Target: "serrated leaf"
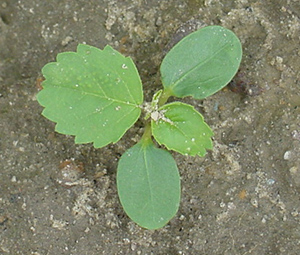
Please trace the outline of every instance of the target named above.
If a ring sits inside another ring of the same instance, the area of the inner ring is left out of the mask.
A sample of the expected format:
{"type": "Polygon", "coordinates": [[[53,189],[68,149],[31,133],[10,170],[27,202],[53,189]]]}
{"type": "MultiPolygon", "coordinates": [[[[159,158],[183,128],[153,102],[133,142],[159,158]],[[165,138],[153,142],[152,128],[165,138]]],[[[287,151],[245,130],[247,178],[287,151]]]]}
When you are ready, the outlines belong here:
{"type": "Polygon", "coordinates": [[[167,104],[159,108],[157,120],[151,120],[152,133],[157,142],[166,146],[169,150],[173,150],[185,155],[196,156],[194,155],[204,156],[206,153],[206,149],[212,149],[212,144],[211,137],[213,133],[209,126],[204,122],[203,117],[199,112],[195,110],[193,106],[179,102],[175,102],[173,103],[167,104]]]}
{"type": "Polygon", "coordinates": [[[242,49],[240,41],[233,32],[220,26],[208,26],[190,34],[184,38],[171,49],[164,58],[160,68],[163,86],[171,95],[179,97],[193,96],[195,98],[202,99],[213,94],[226,86],[236,73],[239,67],[242,56],[242,49]]]}
{"type": "Polygon", "coordinates": [[[142,87],[141,81],[137,70],[131,58],[122,55],[109,46],[107,46],[102,50],[87,45],[79,44],[77,48],[77,52],[68,52],[57,54],[57,62],[46,64],[42,70],[45,80],[42,85],[43,89],[37,94],[37,99],[40,104],[45,107],[42,113],[45,117],[57,123],[55,128],[57,132],[64,134],[75,135],[75,143],[86,143],[93,142],[96,148],[102,147],[108,144],[117,142],[129,128],[133,125],[140,115],[141,111],[139,107],[143,100],[142,87]]]}
{"type": "Polygon", "coordinates": [[[140,142],[125,152],[119,161],[117,175],[117,184],[119,197],[122,205],[128,216],[139,225],[148,229],[157,229],[162,227],[167,224],[170,219],[174,217],[178,209],[180,201],[180,178],[176,163],[170,153],[164,150],[156,148],[152,142],[140,142]]]}

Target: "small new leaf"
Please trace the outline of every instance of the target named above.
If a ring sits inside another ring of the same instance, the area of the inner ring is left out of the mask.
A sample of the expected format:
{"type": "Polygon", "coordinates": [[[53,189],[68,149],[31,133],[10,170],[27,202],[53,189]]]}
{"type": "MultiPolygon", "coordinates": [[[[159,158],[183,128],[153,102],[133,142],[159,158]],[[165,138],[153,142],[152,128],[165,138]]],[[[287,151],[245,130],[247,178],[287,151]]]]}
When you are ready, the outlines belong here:
{"type": "Polygon", "coordinates": [[[175,161],[170,153],[164,150],[156,148],[151,140],[144,140],[135,145],[124,153],[119,161],[117,175],[117,185],[119,197],[124,210],[131,219],[141,226],[148,229],[157,229],[162,227],[167,224],[170,219],[174,217],[178,209],[180,201],[180,179],[178,170],[175,161]]]}
{"type": "Polygon", "coordinates": [[[240,41],[233,32],[225,28],[218,26],[208,26],[190,34],[184,38],[172,48],[164,58],[160,68],[161,72],[163,86],[170,95],[180,97],[192,96],[197,99],[203,99],[213,94],[223,88],[231,80],[238,70],[242,56],[242,49],[240,41]]]}
{"type": "Polygon", "coordinates": [[[96,148],[102,147],[108,144],[117,142],[123,135],[135,122],[139,117],[141,112],[140,105],[143,101],[142,86],[138,72],[133,62],[129,57],[125,57],[113,49],[109,45],[102,50],[87,45],[79,44],[77,48],[77,52],[67,52],[58,54],[56,62],[50,63],[44,66],[42,70],[45,80],[42,85],[43,89],[37,94],[37,99],[40,104],[45,107],[42,113],[45,117],[57,123],[55,128],[57,132],[64,134],[75,135],[75,143],[86,143],[93,142],[96,148]]]}
{"type": "Polygon", "coordinates": [[[212,149],[212,143],[211,138],[213,135],[212,131],[204,121],[203,116],[190,105],[179,102],[176,102],[167,104],[159,108],[158,115],[159,116],[156,120],[152,119],[151,123],[152,129],[152,133],[157,142],[166,146],[168,149],[176,151],[184,155],[189,155],[193,156],[198,155],[203,157],[206,153],[206,149],[212,149]]]}

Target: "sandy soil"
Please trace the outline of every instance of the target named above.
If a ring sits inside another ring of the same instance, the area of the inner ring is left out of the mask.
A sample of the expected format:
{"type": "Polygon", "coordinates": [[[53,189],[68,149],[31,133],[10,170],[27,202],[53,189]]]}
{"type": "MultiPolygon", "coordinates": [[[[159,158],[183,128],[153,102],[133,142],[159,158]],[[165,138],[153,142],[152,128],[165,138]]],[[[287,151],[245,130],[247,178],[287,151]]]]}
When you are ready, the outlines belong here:
{"type": "Polygon", "coordinates": [[[188,0],[184,1],[124,0],[75,1],[59,0],[42,1],[36,0],[0,0],[0,254],[15,254],[54,255],[132,254],[299,254],[300,238],[300,75],[300,5],[298,0],[254,1],[246,0],[188,0]],[[42,110],[35,98],[38,91],[42,65],[54,60],[58,52],[76,49],[77,44],[85,42],[102,49],[107,43],[124,54],[132,57],[137,65],[143,81],[147,101],[160,88],[159,77],[159,65],[168,46],[177,40],[183,30],[193,30],[205,25],[221,25],[233,30],[242,42],[244,53],[239,75],[234,80],[233,85],[202,101],[187,98],[182,101],[193,104],[201,112],[214,131],[214,149],[204,158],[185,157],[174,153],[182,178],[182,199],[178,215],[163,229],[154,231],[144,230],[132,222],[124,213],[117,197],[115,178],[117,162],[123,152],[135,143],[143,132],[138,122],[119,143],[96,150],[90,145],[74,145],[74,138],[54,133],[54,124],[39,115],[42,110]],[[74,159],[66,177],[61,172],[68,159],[74,159]],[[65,184],[72,181],[71,187],[65,184]]]}

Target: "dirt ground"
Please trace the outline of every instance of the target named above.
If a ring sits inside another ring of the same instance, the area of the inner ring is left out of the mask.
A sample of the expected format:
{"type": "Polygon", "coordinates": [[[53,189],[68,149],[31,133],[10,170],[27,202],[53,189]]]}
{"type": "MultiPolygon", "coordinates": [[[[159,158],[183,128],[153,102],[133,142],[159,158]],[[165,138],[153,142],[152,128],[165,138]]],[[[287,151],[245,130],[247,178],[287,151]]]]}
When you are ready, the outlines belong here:
{"type": "Polygon", "coordinates": [[[75,1],[61,0],[0,0],[0,254],[72,255],[118,254],[245,254],[299,254],[300,240],[300,21],[300,0],[236,0],[173,0],[122,0],[75,1]],[[146,101],[161,87],[159,80],[159,66],[166,51],[181,35],[205,25],[221,25],[233,30],[241,40],[244,52],[239,74],[234,80],[231,86],[202,101],[185,98],[184,102],[191,103],[201,112],[214,131],[214,149],[203,158],[185,157],[173,152],[182,176],[182,198],[178,213],[163,229],[153,231],[142,229],[130,220],[123,211],[118,199],[115,181],[117,162],[124,151],[135,143],[143,132],[139,121],[119,142],[100,149],[94,149],[91,144],[75,145],[73,137],[54,133],[54,124],[41,116],[42,107],[36,101],[42,67],[47,63],[54,60],[57,53],[76,49],[77,44],[85,42],[100,48],[109,44],[124,54],[132,57],[137,65],[143,81],[146,101]],[[74,159],[65,176],[63,172],[70,159],[74,159]]]}

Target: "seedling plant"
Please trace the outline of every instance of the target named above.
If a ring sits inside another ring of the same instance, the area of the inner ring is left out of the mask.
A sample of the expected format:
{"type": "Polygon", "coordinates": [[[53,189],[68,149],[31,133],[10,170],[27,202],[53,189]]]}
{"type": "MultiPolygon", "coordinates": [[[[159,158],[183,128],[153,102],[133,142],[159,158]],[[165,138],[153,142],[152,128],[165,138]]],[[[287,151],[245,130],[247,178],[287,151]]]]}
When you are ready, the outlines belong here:
{"type": "Polygon", "coordinates": [[[44,108],[42,114],[50,120],[56,123],[55,130],[60,133],[75,136],[75,144],[92,143],[95,148],[100,148],[112,143],[119,141],[124,134],[140,117],[142,109],[145,113],[144,121],[145,125],[144,133],[139,142],[125,152],[119,160],[117,172],[117,188],[120,201],[125,211],[130,218],[139,225],[148,229],[157,229],[166,225],[177,212],[180,201],[180,177],[176,163],[171,154],[166,149],[175,151],[184,155],[197,156],[205,156],[207,149],[212,149],[212,140],[213,132],[205,122],[202,115],[191,105],[180,102],[167,102],[170,96],[181,98],[190,96],[196,99],[203,99],[222,89],[231,80],[238,70],[242,55],[242,48],[239,40],[231,30],[218,26],[208,26],[190,34],[184,38],[171,49],[164,58],[160,67],[162,88],[154,94],[152,103],[143,103],[143,94],[141,80],[135,65],[130,57],[125,57],[110,46],[106,46],[103,50],[84,44],[79,44],[76,52],[69,52],[59,53],[55,62],[48,63],[43,67],[42,72],[45,80],[42,84],[43,89],[37,94],[37,100],[44,108]]]}

